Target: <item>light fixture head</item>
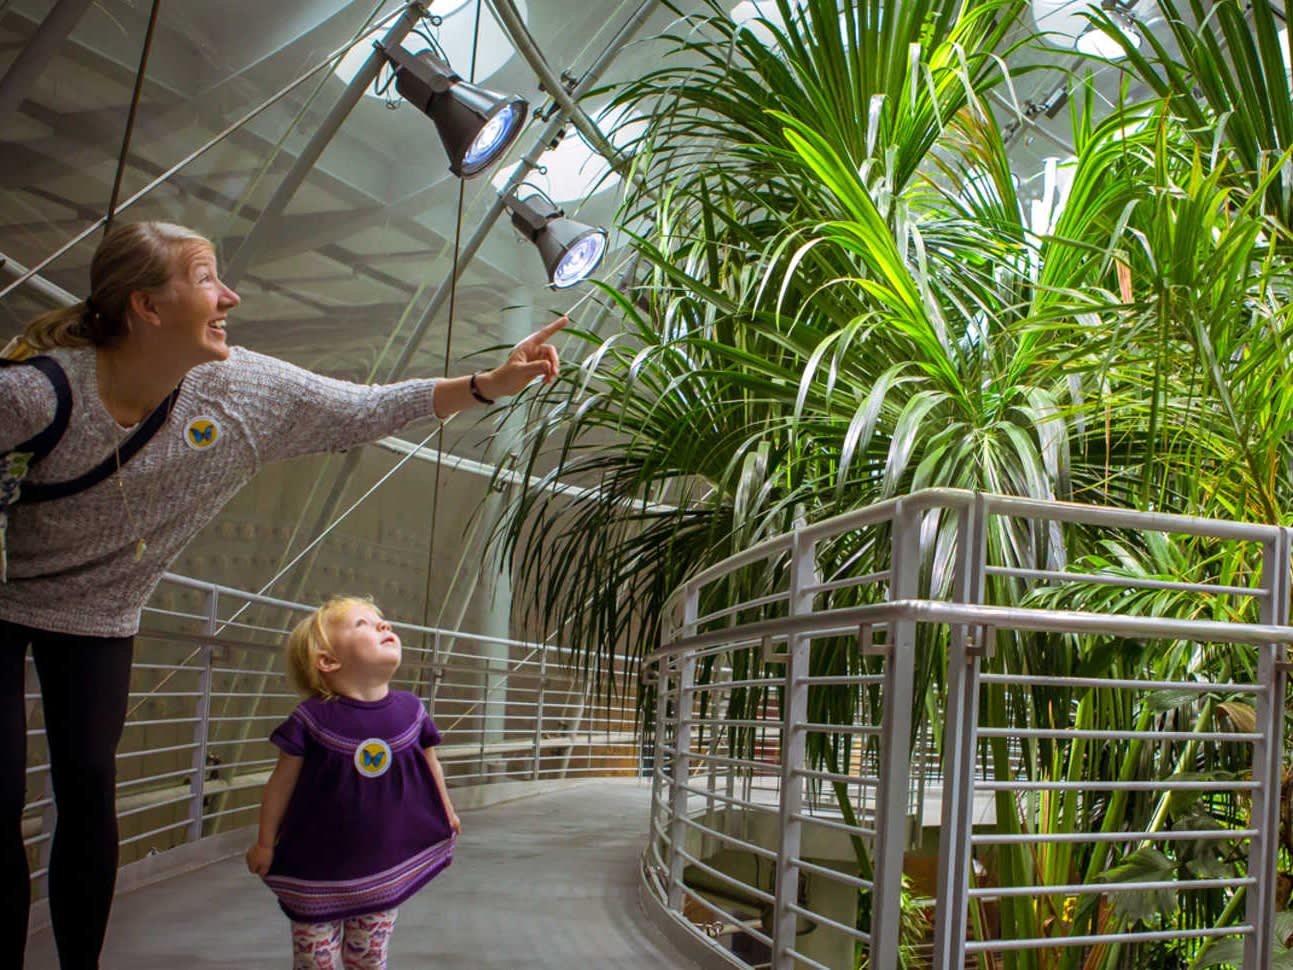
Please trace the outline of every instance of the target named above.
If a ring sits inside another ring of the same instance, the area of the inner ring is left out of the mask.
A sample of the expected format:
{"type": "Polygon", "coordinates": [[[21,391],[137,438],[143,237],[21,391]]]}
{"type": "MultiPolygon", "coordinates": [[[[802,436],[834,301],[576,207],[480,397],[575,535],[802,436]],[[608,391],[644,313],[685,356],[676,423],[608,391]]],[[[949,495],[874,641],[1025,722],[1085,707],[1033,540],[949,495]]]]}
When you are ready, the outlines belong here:
{"type": "Polygon", "coordinates": [[[513,192],[504,197],[515,227],[536,245],[543,261],[550,284],[554,289],[564,289],[581,282],[594,272],[604,256],[609,236],[605,229],[586,225],[565,217],[563,210],[536,193],[521,201],[513,192]]]}
{"type": "Polygon", "coordinates": [[[1106,25],[1092,23],[1074,40],[1074,47],[1080,53],[1108,60],[1117,60],[1126,56],[1125,44],[1129,44],[1133,49],[1140,49],[1142,38],[1134,23],[1120,5],[1108,1],[1102,6],[1113,26],[1112,30],[1106,25]]]}
{"type": "Polygon", "coordinates": [[[501,157],[522,129],[528,113],[528,102],[518,96],[499,94],[464,81],[447,62],[429,50],[413,56],[399,45],[385,46],[379,48],[394,67],[396,88],[401,96],[428,116],[435,124],[450,161],[450,171],[462,178],[469,178],[482,172],[501,157]]]}

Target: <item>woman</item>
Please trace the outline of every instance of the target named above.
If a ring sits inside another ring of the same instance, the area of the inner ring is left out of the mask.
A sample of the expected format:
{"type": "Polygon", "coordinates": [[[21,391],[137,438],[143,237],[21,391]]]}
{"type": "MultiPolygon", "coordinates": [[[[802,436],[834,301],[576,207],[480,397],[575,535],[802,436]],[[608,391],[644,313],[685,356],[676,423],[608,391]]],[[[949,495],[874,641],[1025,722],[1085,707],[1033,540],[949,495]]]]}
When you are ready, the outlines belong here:
{"type": "MultiPolygon", "coordinates": [[[[101,242],[91,265],[91,296],[82,304],[42,316],[29,325],[23,339],[65,375],[71,403],[69,421],[56,447],[29,470],[22,492],[63,496],[15,506],[7,532],[7,578],[0,586],[0,942],[0,952],[22,955],[27,931],[29,875],[21,834],[26,762],[24,658],[30,643],[41,688],[58,820],[49,857],[50,918],[63,970],[97,967],[117,872],[114,757],[125,717],[133,641],[143,605],[175,556],[263,464],[306,454],[339,450],[387,435],[417,420],[440,417],[519,391],[537,377],[550,382],[558,371],[558,353],[546,341],[567,322],[561,317],[517,345],[501,367],[466,377],[370,387],[329,379],[226,343],[225,322],[240,297],[219,280],[212,244],[193,231],[161,222],[118,225],[101,242]],[[86,488],[58,488],[98,468],[99,481],[86,488]]],[[[0,456],[49,427],[61,410],[52,377],[29,365],[0,367],[0,456]]]]}

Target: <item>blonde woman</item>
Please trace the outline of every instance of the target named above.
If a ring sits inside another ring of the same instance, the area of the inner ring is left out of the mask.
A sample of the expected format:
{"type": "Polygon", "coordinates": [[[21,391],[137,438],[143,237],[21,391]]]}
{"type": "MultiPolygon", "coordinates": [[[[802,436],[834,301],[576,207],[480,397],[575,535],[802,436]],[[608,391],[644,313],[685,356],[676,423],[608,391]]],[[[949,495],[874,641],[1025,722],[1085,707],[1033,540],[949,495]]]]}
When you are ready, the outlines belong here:
{"type": "Polygon", "coordinates": [[[125,715],[133,642],[143,605],[173,559],[257,470],[269,462],[346,448],[516,392],[535,379],[552,380],[558,370],[557,352],[547,341],[566,321],[558,319],[517,345],[499,368],[467,376],[369,387],[321,377],[276,359],[228,345],[225,326],[241,298],[220,280],[212,244],[189,228],[149,222],[116,226],[102,241],[91,264],[89,297],[82,303],[35,319],[23,339],[45,366],[0,366],[0,459],[0,527],[4,582],[0,582],[0,952],[18,955],[10,965],[20,967],[28,919],[29,875],[20,829],[25,793],[24,657],[29,644],[41,684],[57,818],[48,871],[51,921],[63,970],[97,967],[113,891],[117,858],[114,757],[125,715]],[[58,444],[21,476],[42,437],[58,444]]]}

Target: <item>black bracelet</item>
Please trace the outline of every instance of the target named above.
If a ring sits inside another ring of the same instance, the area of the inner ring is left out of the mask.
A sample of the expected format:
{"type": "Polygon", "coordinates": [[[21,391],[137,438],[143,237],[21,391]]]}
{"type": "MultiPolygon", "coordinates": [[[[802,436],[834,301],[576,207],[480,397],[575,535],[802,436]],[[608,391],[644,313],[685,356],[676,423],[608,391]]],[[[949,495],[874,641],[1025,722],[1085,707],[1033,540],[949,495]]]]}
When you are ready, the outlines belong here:
{"type": "Polygon", "coordinates": [[[495,401],[484,396],[479,387],[477,381],[477,373],[473,373],[470,378],[469,385],[470,392],[475,400],[486,405],[493,405],[495,401]]]}

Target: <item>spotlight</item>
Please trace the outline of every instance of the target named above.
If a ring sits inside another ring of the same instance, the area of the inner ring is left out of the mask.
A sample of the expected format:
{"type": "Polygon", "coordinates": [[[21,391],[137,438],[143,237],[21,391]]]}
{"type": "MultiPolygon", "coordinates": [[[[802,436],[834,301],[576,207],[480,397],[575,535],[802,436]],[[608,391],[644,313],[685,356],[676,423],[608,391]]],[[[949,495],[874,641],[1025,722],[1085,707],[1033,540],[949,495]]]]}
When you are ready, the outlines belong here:
{"type": "Polygon", "coordinates": [[[604,256],[608,237],[605,229],[590,226],[565,218],[562,210],[538,193],[521,200],[514,194],[510,193],[503,199],[511,213],[513,225],[537,246],[551,285],[554,289],[563,289],[577,284],[593,273],[604,256]]]}
{"type": "Polygon", "coordinates": [[[1126,56],[1126,51],[1123,45],[1124,40],[1134,49],[1140,49],[1142,39],[1133,22],[1120,6],[1115,3],[1106,3],[1103,8],[1120,36],[1116,36],[1103,26],[1092,24],[1075,39],[1074,46],[1080,53],[1109,60],[1117,60],[1126,56]]]}
{"type": "Polygon", "coordinates": [[[378,48],[393,65],[396,88],[401,96],[428,116],[435,123],[450,161],[450,170],[458,177],[469,178],[480,173],[501,157],[523,127],[528,111],[528,103],[518,96],[502,95],[464,81],[444,59],[429,50],[413,55],[399,45],[387,46],[379,44],[378,48]]]}

